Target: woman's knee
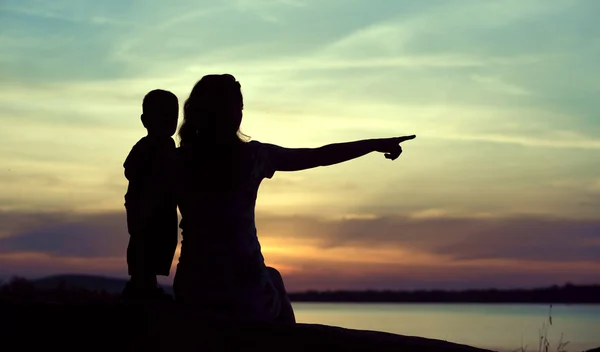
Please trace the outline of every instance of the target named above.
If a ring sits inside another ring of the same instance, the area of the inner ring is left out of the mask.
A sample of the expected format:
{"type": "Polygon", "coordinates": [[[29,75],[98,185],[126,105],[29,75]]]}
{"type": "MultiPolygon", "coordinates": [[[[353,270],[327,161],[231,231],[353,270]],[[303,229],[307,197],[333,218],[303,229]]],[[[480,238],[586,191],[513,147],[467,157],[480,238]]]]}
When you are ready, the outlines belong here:
{"type": "Polygon", "coordinates": [[[271,280],[276,286],[279,289],[284,287],[283,283],[283,279],[279,271],[276,269],[272,267],[268,267],[266,268],[271,280]]]}
{"type": "Polygon", "coordinates": [[[281,276],[280,272],[276,269],[272,267],[267,266],[266,268],[270,275],[275,276],[281,277],[281,276]]]}

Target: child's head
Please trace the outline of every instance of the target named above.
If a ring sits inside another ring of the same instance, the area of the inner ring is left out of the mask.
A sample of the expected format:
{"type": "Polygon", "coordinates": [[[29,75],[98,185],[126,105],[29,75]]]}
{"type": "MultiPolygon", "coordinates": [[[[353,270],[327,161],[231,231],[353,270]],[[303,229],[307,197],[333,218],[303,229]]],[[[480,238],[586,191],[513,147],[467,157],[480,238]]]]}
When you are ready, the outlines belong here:
{"type": "Polygon", "coordinates": [[[177,97],[171,92],[159,89],[151,91],[144,97],[142,107],[143,112],[141,118],[143,125],[147,129],[149,134],[156,135],[173,136],[176,131],[178,118],[179,106],[177,97]]]}

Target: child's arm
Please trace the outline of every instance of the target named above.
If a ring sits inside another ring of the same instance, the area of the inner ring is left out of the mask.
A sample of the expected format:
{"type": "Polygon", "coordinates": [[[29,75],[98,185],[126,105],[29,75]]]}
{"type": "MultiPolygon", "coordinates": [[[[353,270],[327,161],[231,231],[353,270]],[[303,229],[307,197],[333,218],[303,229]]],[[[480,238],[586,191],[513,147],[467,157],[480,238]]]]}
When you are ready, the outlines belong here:
{"type": "Polygon", "coordinates": [[[158,204],[158,200],[156,194],[159,191],[156,174],[152,167],[152,155],[148,149],[148,145],[142,142],[138,142],[134,147],[128,156],[124,164],[125,172],[125,176],[129,181],[127,206],[128,218],[128,224],[130,231],[139,232],[146,231],[149,223],[158,204]]]}
{"type": "Polygon", "coordinates": [[[414,139],[416,135],[406,136],[393,138],[364,140],[326,145],[318,148],[289,148],[275,147],[270,155],[273,168],[277,171],[297,171],[322,166],[327,166],[336,164],[351,160],[365,155],[374,151],[385,153],[385,157],[394,161],[400,155],[402,151],[400,143],[405,141],[414,139]]]}
{"type": "Polygon", "coordinates": [[[163,196],[164,190],[161,189],[164,185],[148,176],[145,180],[141,181],[137,191],[130,201],[127,208],[128,216],[128,225],[131,231],[142,233],[148,231],[152,231],[153,221],[156,216],[162,216],[159,212],[165,211],[165,197],[163,196]]]}

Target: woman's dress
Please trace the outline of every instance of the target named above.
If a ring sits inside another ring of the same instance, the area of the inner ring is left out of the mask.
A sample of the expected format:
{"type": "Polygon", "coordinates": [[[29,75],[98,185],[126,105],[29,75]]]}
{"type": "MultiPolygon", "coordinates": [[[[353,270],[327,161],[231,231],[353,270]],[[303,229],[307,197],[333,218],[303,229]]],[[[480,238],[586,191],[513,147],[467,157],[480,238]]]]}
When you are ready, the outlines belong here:
{"type": "Polygon", "coordinates": [[[272,320],[278,315],[280,304],[279,295],[268,275],[258,239],[255,223],[255,206],[258,189],[263,179],[272,177],[275,171],[271,156],[278,146],[253,141],[239,144],[230,154],[219,150],[217,154],[204,149],[178,148],[178,204],[181,214],[182,246],[174,282],[175,298],[182,303],[196,306],[209,312],[244,319],[272,320]]]}

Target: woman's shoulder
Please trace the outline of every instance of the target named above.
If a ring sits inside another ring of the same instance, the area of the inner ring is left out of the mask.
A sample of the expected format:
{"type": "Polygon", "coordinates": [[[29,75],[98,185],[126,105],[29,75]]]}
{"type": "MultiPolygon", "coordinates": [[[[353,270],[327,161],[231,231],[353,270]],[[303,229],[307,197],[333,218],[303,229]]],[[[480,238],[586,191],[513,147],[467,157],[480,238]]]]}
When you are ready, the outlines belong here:
{"type": "Polygon", "coordinates": [[[250,140],[250,141],[243,143],[244,149],[248,150],[249,151],[253,154],[262,152],[267,146],[268,145],[257,140],[250,140]]]}
{"type": "Polygon", "coordinates": [[[244,143],[251,149],[258,149],[269,152],[268,151],[281,148],[280,146],[271,143],[267,143],[255,140],[251,140],[251,141],[244,143]]]}
{"type": "Polygon", "coordinates": [[[284,148],[274,144],[270,143],[266,143],[254,140],[245,143],[247,151],[255,158],[262,159],[270,159],[274,157],[274,155],[279,154],[284,148]]]}
{"type": "Polygon", "coordinates": [[[251,160],[253,173],[257,178],[271,178],[275,171],[273,161],[273,152],[279,147],[273,144],[260,142],[260,141],[253,140],[245,143],[249,154],[249,160],[251,160]]]}
{"type": "Polygon", "coordinates": [[[257,140],[251,140],[243,144],[251,148],[256,148],[261,146],[265,144],[257,140]]]}

